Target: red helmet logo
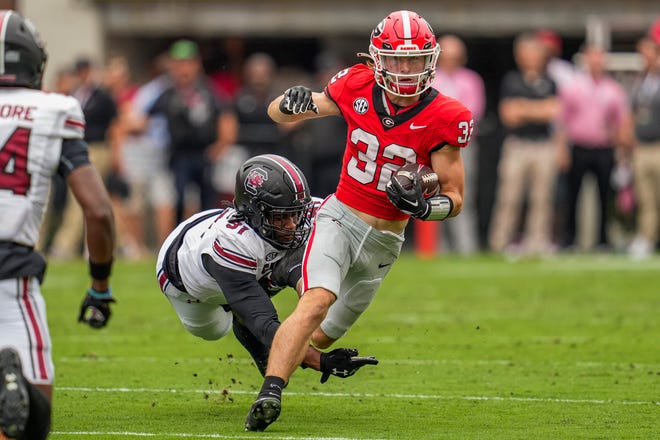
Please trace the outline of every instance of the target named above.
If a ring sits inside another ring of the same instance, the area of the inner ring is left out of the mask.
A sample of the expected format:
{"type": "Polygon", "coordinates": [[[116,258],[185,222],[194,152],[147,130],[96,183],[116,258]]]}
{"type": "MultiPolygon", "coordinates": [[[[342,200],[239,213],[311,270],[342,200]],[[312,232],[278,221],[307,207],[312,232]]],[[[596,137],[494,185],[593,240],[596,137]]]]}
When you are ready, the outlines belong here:
{"type": "Polygon", "coordinates": [[[262,187],[265,181],[268,180],[268,175],[266,171],[260,168],[253,168],[248,174],[245,181],[245,187],[248,192],[254,195],[256,195],[260,187],[262,187]]]}

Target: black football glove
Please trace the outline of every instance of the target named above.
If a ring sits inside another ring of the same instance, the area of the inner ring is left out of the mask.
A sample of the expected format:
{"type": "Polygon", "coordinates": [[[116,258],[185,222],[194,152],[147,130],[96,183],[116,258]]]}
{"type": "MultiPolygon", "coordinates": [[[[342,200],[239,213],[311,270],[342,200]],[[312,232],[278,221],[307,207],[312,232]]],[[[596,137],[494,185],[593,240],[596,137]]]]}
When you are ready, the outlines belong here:
{"type": "Polygon", "coordinates": [[[286,90],[282,99],[279,105],[279,110],[283,113],[288,115],[305,113],[310,110],[318,114],[319,110],[317,106],[312,99],[312,91],[308,88],[304,86],[295,86],[286,90]]]}
{"type": "Polygon", "coordinates": [[[365,365],[378,365],[378,360],[373,356],[358,356],[358,350],[351,348],[338,348],[326,353],[321,353],[320,362],[320,370],[322,374],[320,382],[325,383],[331,374],[341,378],[345,378],[351,376],[356,373],[359,369],[365,365]]]}
{"type": "Polygon", "coordinates": [[[87,292],[85,297],[82,302],[80,309],[80,313],[78,318],[78,322],[82,322],[88,324],[90,327],[98,329],[106,326],[111,314],[110,303],[116,302],[114,298],[112,297],[110,288],[107,292],[98,292],[91,288],[87,292]]]}
{"type": "Polygon", "coordinates": [[[419,182],[419,176],[413,173],[413,185],[411,189],[407,190],[403,188],[397,179],[393,175],[386,187],[386,192],[389,199],[393,205],[403,212],[412,216],[423,220],[427,218],[431,212],[431,203],[423,197],[423,191],[419,182]]]}

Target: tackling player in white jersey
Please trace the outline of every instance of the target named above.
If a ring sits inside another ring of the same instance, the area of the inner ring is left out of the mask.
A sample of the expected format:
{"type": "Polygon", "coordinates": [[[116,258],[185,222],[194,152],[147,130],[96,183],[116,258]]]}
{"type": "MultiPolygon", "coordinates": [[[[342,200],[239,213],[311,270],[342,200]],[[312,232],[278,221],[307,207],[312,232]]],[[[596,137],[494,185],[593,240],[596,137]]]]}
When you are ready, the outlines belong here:
{"type": "MultiPolygon", "coordinates": [[[[314,201],[310,195],[306,179],[298,167],[285,158],[277,155],[261,155],[249,159],[237,170],[234,206],[198,213],[178,226],[163,243],[157,261],[156,274],[161,289],[169,299],[185,329],[193,335],[208,340],[220,339],[232,330],[236,337],[252,356],[260,372],[264,376],[271,343],[280,324],[277,312],[270,298],[286,286],[300,289],[302,254],[311,229],[314,214],[321,200],[314,201]]],[[[324,354],[309,345],[302,366],[322,371],[321,383],[325,382],[329,376],[349,377],[364,365],[378,363],[374,357],[359,357],[356,349],[340,348],[324,354]]]]}
{"type": "Polygon", "coordinates": [[[0,311],[0,437],[39,440],[47,438],[50,422],[50,403],[54,373],[44,299],[40,291],[46,264],[44,259],[34,249],[48,200],[51,178],[55,173],[63,176],[83,210],[86,224],[91,283],[81,306],[79,320],[97,328],[105,326],[110,315],[110,302],[114,301],[109,286],[114,244],[114,224],[110,200],[100,177],[89,161],[87,147],[83,139],[85,123],[80,106],[74,98],[40,91],[46,57],[44,47],[33,25],[13,10],[0,10],[0,311]]]}

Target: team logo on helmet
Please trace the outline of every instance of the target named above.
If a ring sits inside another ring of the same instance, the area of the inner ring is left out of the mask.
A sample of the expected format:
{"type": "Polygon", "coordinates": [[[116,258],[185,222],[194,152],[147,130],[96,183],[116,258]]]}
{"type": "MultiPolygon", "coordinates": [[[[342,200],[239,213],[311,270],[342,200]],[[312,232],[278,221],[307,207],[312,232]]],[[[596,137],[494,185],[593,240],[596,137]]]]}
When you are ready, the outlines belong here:
{"type": "Polygon", "coordinates": [[[246,191],[254,195],[256,195],[260,187],[262,187],[265,181],[268,180],[268,176],[267,172],[260,168],[255,168],[250,171],[246,177],[245,183],[245,187],[246,191]]]}
{"type": "Polygon", "coordinates": [[[355,100],[353,104],[353,107],[356,113],[361,114],[365,114],[367,111],[369,107],[369,103],[368,102],[365,98],[361,97],[355,100]]]}
{"type": "Polygon", "coordinates": [[[376,37],[380,35],[383,31],[385,24],[385,19],[383,19],[376,27],[372,32],[372,37],[376,37]]]}

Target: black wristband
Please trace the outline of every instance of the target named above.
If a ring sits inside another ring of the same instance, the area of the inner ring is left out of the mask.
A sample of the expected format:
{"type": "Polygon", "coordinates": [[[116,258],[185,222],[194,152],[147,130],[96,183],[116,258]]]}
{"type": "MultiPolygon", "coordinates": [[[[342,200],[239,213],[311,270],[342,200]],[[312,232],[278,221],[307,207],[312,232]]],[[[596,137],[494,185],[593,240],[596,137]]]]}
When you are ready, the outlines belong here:
{"type": "Polygon", "coordinates": [[[283,96],[279,104],[279,111],[284,114],[287,115],[292,115],[293,113],[294,112],[286,108],[286,100],[289,99],[285,96],[283,96]]]}
{"type": "Polygon", "coordinates": [[[104,280],[110,277],[113,262],[112,258],[108,263],[93,263],[90,258],[89,263],[90,272],[89,272],[91,277],[96,280],[104,280]]]}

